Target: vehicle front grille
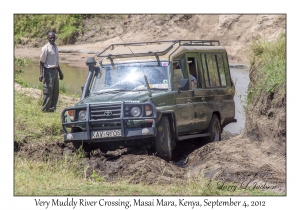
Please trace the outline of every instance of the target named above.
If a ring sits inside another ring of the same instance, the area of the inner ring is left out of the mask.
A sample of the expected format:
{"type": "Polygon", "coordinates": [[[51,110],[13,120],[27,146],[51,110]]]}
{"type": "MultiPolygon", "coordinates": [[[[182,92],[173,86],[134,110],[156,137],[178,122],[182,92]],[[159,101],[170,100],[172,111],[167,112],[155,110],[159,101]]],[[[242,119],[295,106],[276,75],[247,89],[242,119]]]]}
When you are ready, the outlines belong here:
{"type": "Polygon", "coordinates": [[[90,108],[90,119],[93,120],[99,120],[104,119],[102,120],[109,119],[116,119],[120,118],[121,114],[121,104],[106,104],[104,105],[91,105],[90,108]]]}

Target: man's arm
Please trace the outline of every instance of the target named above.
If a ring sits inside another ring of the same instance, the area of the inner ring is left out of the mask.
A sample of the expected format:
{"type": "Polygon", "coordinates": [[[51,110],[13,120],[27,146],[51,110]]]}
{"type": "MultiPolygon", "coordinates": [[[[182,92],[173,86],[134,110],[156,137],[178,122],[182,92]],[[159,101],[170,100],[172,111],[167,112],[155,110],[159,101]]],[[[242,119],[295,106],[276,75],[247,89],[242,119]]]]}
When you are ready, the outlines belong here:
{"type": "Polygon", "coordinates": [[[44,63],[42,62],[40,62],[40,72],[39,81],[42,82],[43,80],[43,75],[44,63]]]}
{"type": "Polygon", "coordinates": [[[63,80],[64,76],[61,70],[59,65],[58,64],[58,68],[59,78],[61,80],[63,80]]]}

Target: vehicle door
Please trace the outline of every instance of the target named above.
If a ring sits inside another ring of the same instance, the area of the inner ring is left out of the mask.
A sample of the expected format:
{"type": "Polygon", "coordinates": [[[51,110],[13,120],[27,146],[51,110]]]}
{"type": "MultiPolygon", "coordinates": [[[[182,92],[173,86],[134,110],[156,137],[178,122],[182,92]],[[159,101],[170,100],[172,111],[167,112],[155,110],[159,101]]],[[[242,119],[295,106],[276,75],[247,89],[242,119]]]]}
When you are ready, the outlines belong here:
{"type": "Polygon", "coordinates": [[[186,53],[186,59],[188,70],[190,77],[190,89],[192,92],[192,99],[193,107],[192,105],[193,115],[193,123],[190,124],[192,131],[196,131],[200,132],[204,130],[207,116],[206,117],[207,111],[207,103],[206,98],[207,100],[205,93],[206,93],[202,86],[203,81],[201,80],[200,67],[199,53],[186,53]]]}
{"type": "Polygon", "coordinates": [[[206,129],[210,122],[213,112],[219,113],[221,124],[223,123],[227,116],[234,112],[234,106],[232,98],[232,94],[227,91],[231,88],[230,81],[230,75],[228,69],[225,64],[224,60],[226,55],[220,52],[211,52],[209,53],[200,53],[200,57],[201,69],[203,76],[203,88],[205,91],[204,99],[207,104],[207,110],[206,114],[207,120],[203,125],[206,129]]]}
{"type": "Polygon", "coordinates": [[[181,87],[181,83],[182,79],[189,79],[189,77],[187,67],[186,57],[182,55],[181,59],[174,59],[173,64],[173,88],[175,92],[176,115],[176,117],[177,133],[186,133],[190,131],[191,129],[191,124],[193,124],[194,120],[194,116],[192,99],[193,95],[193,90],[187,89],[189,90],[182,90],[181,87]]]}

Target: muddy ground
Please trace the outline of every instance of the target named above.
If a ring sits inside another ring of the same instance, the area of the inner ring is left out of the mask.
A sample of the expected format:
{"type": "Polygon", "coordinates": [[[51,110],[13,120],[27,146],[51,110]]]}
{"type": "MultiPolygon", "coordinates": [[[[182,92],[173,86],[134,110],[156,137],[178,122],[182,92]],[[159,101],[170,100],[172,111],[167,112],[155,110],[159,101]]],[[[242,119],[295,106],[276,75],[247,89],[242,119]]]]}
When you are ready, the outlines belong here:
{"type": "MultiPolygon", "coordinates": [[[[253,189],[254,187],[281,193],[285,193],[286,168],[285,167],[286,154],[284,150],[279,149],[277,144],[271,144],[267,141],[254,141],[239,135],[230,139],[198,146],[191,140],[182,142],[175,148],[173,161],[167,162],[157,157],[153,153],[149,153],[147,150],[127,148],[110,151],[105,154],[98,150],[91,151],[91,158],[82,158],[82,165],[78,166],[81,171],[88,165],[89,167],[86,173],[87,177],[91,176],[94,170],[98,173],[99,177],[104,177],[106,181],[123,180],[128,180],[132,183],[138,183],[151,184],[155,183],[162,184],[172,184],[172,182],[183,182],[192,178],[203,177],[213,179],[243,188],[246,187],[253,189]]],[[[61,159],[63,155],[75,155],[75,150],[71,144],[66,144],[59,140],[55,143],[41,144],[31,144],[19,145],[18,155],[28,158],[38,160],[48,160],[61,159]]]]}
{"type": "MultiPolygon", "coordinates": [[[[179,144],[174,152],[174,159],[168,162],[156,157],[153,153],[138,149],[132,150],[123,149],[109,152],[105,154],[97,150],[93,151],[90,159],[83,159],[83,165],[89,165],[88,176],[95,170],[108,181],[119,179],[129,179],[131,183],[154,183],[169,184],[175,181],[183,181],[193,177],[202,176],[237,185],[242,187],[266,189],[282,193],[286,193],[286,152],[285,139],[281,142],[281,136],[285,135],[284,120],[280,129],[282,135],[273,134],[278,127],[277,122],[271,120],[257,114],[248,123],[256,126],[247,126],[247,132],[236,136],[227,133],[223,133],[222,141],[203,145],[196,144],[195,140],[185,141],[179,144]],[[253,122],[265,122],[269,125],[273,125],[270,132],[263,128],[264,123],[257,124],[253,122]],[[257,130],[261,130],[265,132],[258,133],[257,130]]],[[[86,22],[84,27],[89,27],[89,31],[81,36],[76,44],[65,46],[59,46],[61,61],[70,65],[85,66],[86,58],[93,55],[112,43],[120,43],[120,38],[113,33],[118,32],[126,42],[137,41],[179,39],[219,39],[229,52],[229,63],[239,63],[248,64],[246,48],[255,38],[264,38],[271,40],[285,29],[285,17],[281,15],[180,15],[174,16],[168,15],[163,17],[147,15],[128,15],[127,19],[121,22],[108,22],[114,27],[108,27],[106,22],[86,22]],[[102,33],[103,27],[107,29],[107,33],[102,33]]],[[[45,144],[29,144],[15,145],[15,152],[24,157],[37,159],[41,157],[53,159],[61,158],[65,154],[74,155],[74,148],[69,144],[64,144],[62,138],[53,143],[45,144]]],[[[28,43],[28,46],[15,46],[15,55],[28,58],[38,59],[42,43],[28,43]]],[[[37,90],[22,88],[16,85],[14,89],[37,98],[42,94],[37,90]]],[[[272,111],[282,113],[285,120],[285,101],[278,107],[271,105],[272,111]]],[[[64,100],[74,104],[77,99],[65,97],[64,100]]],[[[269,101],[261,99],[265,104],[269,101]]]]}
{"type": "MultiPolygon", "coordinates": [[[[104,177],[108,181],[112,181],[122,179],[130,180],[131,183],[139,183],[150,184],[154,183],[165,184],[170,184],[173,182],[183,182],[188,180],[193,177],[202,176],[206,178],[213,179],[243,188],[260,188],[273,191],[280,193],[285,193],[286,167],[286,154],[285,147],[280,146],[276,143],[267,139],[255,139],[243,136],[242,134],[236,136],[223,130],[222,137],[222,141],[214,143],[202,144],[196,139],[180,142],[173,152],[174,157],[169,163],[155,156],[154,152],[137,148],[125,148],[103,153],[99,150],[91,151],[91,158],[83,158],[82,166],[78,166],[80,171],[89,166],[86,174],[89,178],[95,170],[100,177],[104,177]]],[[[74,155],[76,152],[72,144],[63,142],[62,137],[53,143],[17,144],[14,145],[15,151],[19,156],[30,159],[41,160],[59,160],[65,155],[74,155]]],[[[33,97],[41,97],[41,91],[36,89],[25,88],[15,84],[15,91],[33,97]]],[[[72,98],[65,96],[61,96],[64,101],[71,104],[75,102],[77,98],[72,98]]]]}

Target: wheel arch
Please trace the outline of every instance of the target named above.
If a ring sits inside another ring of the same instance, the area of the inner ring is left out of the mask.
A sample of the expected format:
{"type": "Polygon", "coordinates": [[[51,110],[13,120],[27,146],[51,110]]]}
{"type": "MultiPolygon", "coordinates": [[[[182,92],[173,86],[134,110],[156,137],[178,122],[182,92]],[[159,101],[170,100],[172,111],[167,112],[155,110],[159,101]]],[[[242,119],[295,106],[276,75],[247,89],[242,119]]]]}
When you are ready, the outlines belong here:
{"type": "Polygon", "coordinates": [[[219,111],[215,111],[213,112],[211,117],[215,114],[218,118],[221,124],[221,115],[219,111]]]}
{"type": "Polygon", "coordinates": [[[221,129],[221,134],[223,131],[224,126],[222,126],[221,115],[222,114],[218,111],[214,111],[211,116],[211,117],[215,114],[218,118],[220,123],[221,129]]]}
{"type": "Polygon", "coordinates": [[[176,143],[178,140],[177,134],[176,123],[176,118],[174,112],[164,112],[163,111],[162,116],[166,116],[168,119],[170,127],[171,135],[172,139],[174,139],[176,143]]]}

